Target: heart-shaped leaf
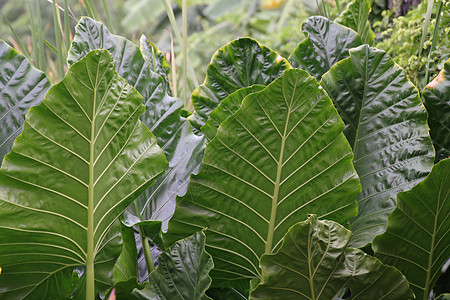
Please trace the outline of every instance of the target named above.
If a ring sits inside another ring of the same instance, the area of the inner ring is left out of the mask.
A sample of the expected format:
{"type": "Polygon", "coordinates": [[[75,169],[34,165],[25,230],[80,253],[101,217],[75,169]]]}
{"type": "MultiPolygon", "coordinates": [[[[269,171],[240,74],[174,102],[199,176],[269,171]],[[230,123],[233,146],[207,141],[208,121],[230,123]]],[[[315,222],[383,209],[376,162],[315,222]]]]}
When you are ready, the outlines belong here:
{"type": "Polygon", "coordinates": [[[359,35],[351,29],[341,25],[334,23],[323,17],[315,16],[307,19],[301,27],[307,38],[300,43],[290,56],[289,59],[293,67],[299,68],[305,70],[319,81],[323,74],[327,72],[335,63],[349,56],[348,50],[361,45],[362,41],[359,35]]]}
{"type": "Polygon", "coordinates": [[[11,153],[6,156],[0,172],[0,265],[3,271],[0,277],[0,296],[13,299],[19,298],[42,299],[67,297],[74,291],[64,283],[76,267],[86,266],[85,279],[76,291],[76,298],[94,299],[94,279],[96,292],[104,290],[111,284],[113,266],[120,252],[120,235],[107,236],[111,227],[127,206],[168,167],[162,151],[157,145],[155,138],[138,118],[143,111],[142,98],[135,89],[116,73],[114,60],[106,50],[90,52],[86,57],[71,67],[63,80],[48,92],[43,102],[28,112],[22,135],[17,138],[11,153]]]}
{"type": "Polygon", "coordinates": [[[320,221],[313,215],[306,220],[291,227],[284,237],[282,246],[276,254],[266,254],[261,257],[262,282],[256,289],[251,292],[250,299],[309,299],[333,299],[340,290],[345,287],[350,288],[352,299],[413,299],[413,294],[408,285],[408,281],[399,271],[392,267],[384,265],[377,259],[366,254],[362,250],[346,247],[351,237],[351,232],[335,222],[326,220],[320,221]]]}
{"type": "Polygon", "coordinates": [[[436,78],[426,86],[422,94],[425,106],[429,114],[428,122],[430,129],[430,133],[436,152],[436,156],[435,161],[437,162],[442,159],[450,157],[450,59],[445,62],[444,67],[436,78]]]}
{"type": "Polygon", "coordinates": [[[346,7],[335,21],[337,23],[341,24],[350,28],[356,31],[360,36],[363,42],[364,43],[372,46],[374,41],[375,35],[371,28],[368,18],[371,8],[368,0],[353,0],[348,3],[346,7]]]}
{"type": "Polygon", "coordinates": [[[361,189],[351,162],[353,154],[342,132],[343,124],[329,98],[314,78],[302,70],[290,69],[260,92],[247,96],[236,113],[221,124],[215,138],[207,145],[201,169],[198,175],[193,175],[186,195],[177,201],[177,206],[166,236],[168,244],[201,228],[207,227],[207,251],[213,256],[215,267],[211,272],[214,285],[232,285],[242,290],[248,289],[249,279],[260,277],[259,259],[262,254],[271,253],[279,248],[284,235],[293,224],[305,219],[309,213],[315,213],[321,217],[343,222],[356,213],[356,196],[361,189]]]}
{"type": "Polygon", "coordinates": [[[175,208],[175,197],[186,192],[190,174],[198,170],[203,154],[205,143],[204,139],[193,134],[189,122],[180,116],[180,111],[182,107],[181,101],[166,94],[164,79],[152,71],[152,65],[145,60],[139,48],[130,41],[120,36],[112,35],[104,25],[89,18],[82,18],[76,28],[76,32],[69,56],[69,63],[77,61],[88,52],[95,49],[107,49],[117,62],[116,71],[122,76],[143,96],[146,111],[140,116],[141,121],[154,133],[157,138],[158,144],[164,151],[169,164],[165,174],[159,178],[157,182],[140,196],[136,208],[132,207],[129,211],[133,213],[136,217],[135,221],[128,219],[128,225],[145,220],[161,220],[164,232],[167,228],[167,224],[175,208]]]}
{"type": "Polygon", "coordinates": [[[25,114],[31,106],[39,104],[43,99],[51,85],[45,74],[32,67],[26,57],[20,54],[10,47],[4,42],[0,40],[0,164],[6,154],[10,152],[15,138],[20,135],[25,118],[25,114]]]}
{"type": "Polygon", "coordinates": [[[185,300],[197,299],[202,300],[211,299],[205,293],[211,283],[211,279],[208,274],[213,267],[213,261],[211,257],[205,250],[205,243],[206,237],[203,232],[198,232],[192,236],[177,242],[159,256],[159,267],[150,274],[149,282],[143,290],[134,290],[133,295],[135,299],[185,300]]]}
{"type": "Polygon", "coordinates": [[[408,279],[417,299],[428,300],[430,292],[441,272],[441,268],[450,256],[450,159],[446,159],[436,164],[425,180],[418,184],[409,191],[398,193],[397,198],[397,207],[389,217],[386,233],[375,238],[373,248],[377,257],[382,261],[399,269],[408,279]]]}
{"type": "Polygon", "coordinates": [[[323,76],[321,84],[332,99],[346,125],[344,133],[353,149],[355,157],[353,163],[361,181],[362,191],[358,198],[359,214],[351,223],[353,235],[351,242],[352,247],[361,247],[372,242],[374,237],[384,232],[388,216],[395,207],[397,193],[410,188],[423,179],[432,168],[434,153],[428,131],[427,116],[416,88],[407,78],[404,71],[384,51],[364,45],[350,51],[350,57],[336,64],[323,76]]]}
{"type": "Polygon", "coordinates": [[[191,98],[195,111],[193,115],[189,117],[191,124],[199,130],[205,123],[210,112],[216,108],[222,100],[232,93],[242,88],[256,84],[267,85],[275,79],[282,75],[283,72],[291,67],[288,61],[272,50],[260,44],[256,41],[250,38],[241,38],[230,42],[217,50],[213,56],[210,64],[208,65],[206,79],[193,93],[191,98]]]}

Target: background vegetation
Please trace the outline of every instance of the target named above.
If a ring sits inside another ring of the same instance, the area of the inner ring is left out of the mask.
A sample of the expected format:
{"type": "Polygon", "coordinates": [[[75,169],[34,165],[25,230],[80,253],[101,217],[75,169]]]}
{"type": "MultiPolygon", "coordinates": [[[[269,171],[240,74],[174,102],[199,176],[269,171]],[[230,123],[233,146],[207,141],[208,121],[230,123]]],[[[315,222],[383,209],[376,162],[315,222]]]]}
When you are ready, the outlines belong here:
{"type": "MultiPolygon", "coordinates": [[[[65,72],[67,53],[74,31],[74,27],[81,17],[87,15],[108,25],[114,33],[125,37],[138,44],[141,33],[145,34],[149,40],[164,52],[169,63],[172,46],[178,71],[171,76],[182,76],[182,45],[181,35],[177,39],[177,32],[182,33],[182,1],[154,0],[133,0],[129,1],[111,0],[94,1],[90,0],[55,0],[19,0],[13,1],[1,0],[0,7],[2,16],[0,20],[0,36],[16,49],[25,54],[35,66],[45,72],[53,82],[60,80],[65,72]],[[173,12],[173,21],[177,28],[172,27],[170,17],[173,12]]],[[[334,19],[348,5],[348,0],[333,1],[283,0],[232,0],[228,1],[212,0],[188,0],[187,5],[187,43],[189,59],[186,94],[182,94],[184,81],[179,82],[175,91],[183,101],[187,101],[191,93],[204,77],[207,65],[214,51],[230,40],[244,36],[251,36],[286,57],[305,36],[301,31],[301,25],[309,16],[319,14],[334,19]]],[[[436,75],[450,55],[450,13],[450,1],[446,0],[433,2],[430,20],[425,40],[421,43],[422,31],[427,13],[427,1],[422,2],[418,7],[413,6],[421,1],[371,0],[372,11],[369,17],[372,27],[376,33],[375,46],[388,52],[395,61],[405,69],[410,79],[418,86],[422,88],[428,80],[436,75]],[[429,71],[427,75],[427,63],[429,71]]]]}

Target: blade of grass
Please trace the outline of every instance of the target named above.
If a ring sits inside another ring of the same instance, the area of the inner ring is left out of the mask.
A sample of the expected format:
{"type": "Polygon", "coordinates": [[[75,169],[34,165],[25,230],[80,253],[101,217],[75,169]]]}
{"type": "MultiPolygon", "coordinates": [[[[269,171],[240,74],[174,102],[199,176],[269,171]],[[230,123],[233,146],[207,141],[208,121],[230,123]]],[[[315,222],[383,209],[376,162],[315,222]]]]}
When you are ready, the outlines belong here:
{"type": "Polygon", "coordinates": [[[64,24],[65,34],[64,33],[65,40],[65,44],[66,56],[67,58],[68,49],[69,51],[71,41],[70,30],[69,10],[68,4],[68,0],[64,0],[64,24]]]}
{"type": "Polygon", "coordinates": [[[176,67],[174,49],[173,36],[171,31],[167,30],[169,32],[171,39],[171,59],[170,61],[171,63],[172,91],[175,98],[178,98],[177,81],[176,67]]]}
{"type": "Polygon", "coordinates": [[[92,1],[93,0],[84,0],[83,2],[84,4],[89,17],[90,17],[96,20],[100,21],[98,15],[98,14],[92,1]]]}
{"type": "Polygon", "coordinates": [[[107,5],[106,0],[102,0],[102,2],[105,12],[107,19],[109,29],[113,34],[114,32],[113,23],[112,23],[109,10],[108,3],[107,5]]]}
{"type": "Polygon", "coordinates": [[[183,37],[182,35],[183,41],[182,45],[183,59],[183,68],[182,66],[183,71],[182,75],[183,91],[183,101],[185,105],[186,108],[188,100],[187,93],[188,88],[187,85],[187,52],[188,48],[187,43],[187,9],[186,0],[182,0],[182,27],[183,37]]]}
{"type": "Polygon", "coordinates": [[[30,54],[28,50],[24,45],[18,35],[9,21],[5,15],[0,10],[0,13],[4,19],[4,20],[10,28],[12,33],[14,37],[14,39],[17,43],[20,49],[21,52],[22,50],[22,54],[27,57],[28,60],[32,60],[30,58],[30,54]]]}
{"type": "Polygon", "coordinates": [[[45,39],[43,39],[43,42],[48,46],[50,50],[56,54],[57,54],[57,50],[56,47],[47,40],[45,39]]]}
{"type": "Polygon", "coordinates": [[[428,0],[428,3],[427,10],[424,23],[420,45],[418,57],[420,58],[423,50],[423,46],[428,33],[428,29],[432,13],[434,2],[434,0],[428,0]]]}
{"type": "Polygon", "coordinates": [[[442,13],[443,1],[441,0],[438,3],[438,5],[436,15],[436,20],[434,29],[433,33],[433,37],[431,47],[428,56],[426,67],[425,81],[424,85],[426,85],[429,81],[430,77],[429,70],[429,66],[432,53],[435,50],[439,31],[440,21],[441,11],[442,13]]]}
{"type": "MultiPolygon", "coordinates": [[[[182,37],[178,29],[175,17],[169,0],[162,0],[164,5],[170,22],[174,33],[178,43],[181,45],[183,44],[182,37]]],[[[194,71],[188,57],[187,58],[187,62],[190,78],[196,87],[199,85],[199,84],[194,71]]]]}
{"type": "Polygon", "coordinates": [[[57,52],[57,76],[60,80],[63,77],[64,73],[64,64],[65,60],[64,53],[62,47],[61,35],[63,35],[58,28],[61,28],[60,25],[61,24],[57,7],[56,0],[54,0],[53,2],[52,0],[53,11],[54,29],[55,33],[55,37],[57,52]]]}
{"type": "Polygon", "coordinates": [[[339,15],[341,14],[341,9],[339,0],[335,0],[336,7],[339,15]]]}
{"type": "Polygon", "coordinates": [[[44,45],[44,38],[42,30],[42,20],[40,11],[40,7],[39,0],[36,0],[36,8],[37,28],[38,37],[37,35],[38,42],[39,56],[39,69],[45,72],[47,71],[46,68],[45,54],[44,45]]]}
{"type": "Polygon", "coordinates": [[[32,8],[30,2],[28,1],[27,0],[31,28],[32,42],[32,55],[34,60],[34,64],[35,66],[39,66],[39,54],[37,42],[37,34],[35,21],[32,8]]]}

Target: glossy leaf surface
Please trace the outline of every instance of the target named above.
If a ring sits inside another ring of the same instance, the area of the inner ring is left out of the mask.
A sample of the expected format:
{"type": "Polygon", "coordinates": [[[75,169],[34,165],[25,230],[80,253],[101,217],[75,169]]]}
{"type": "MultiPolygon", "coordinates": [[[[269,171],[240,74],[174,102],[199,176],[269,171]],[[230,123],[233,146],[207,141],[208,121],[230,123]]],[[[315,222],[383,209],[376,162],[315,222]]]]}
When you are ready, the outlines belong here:
{"type": "Polygon", "coordinates": [[[445,62],[444,67],[436,78],[426,86],[423,92],[423,100],[429,115],[428,122],[430,129],[430,133],[436,152],[436,156],[435,160],[436,162],[442,159],[450,157],[450,59],[445,62]]]}
{"type": "MultiPolygon", "coordinates": [[[[0,296],[13,299],[26,297],[33,299],[66,298],[73,290],[61,290],[62,281],[72,278],[71,274],[75,267],[86,265],[86,291],[90,290],[89,274],[95,276],[96,291],[105,290],[111,282],[114,263],[120,252],[120,235],[107,236],[111,226],[131,202],[166,169],[167,165],[163,151],[156,145],[156,139],[137,117],[143,112],[142,97],[127,82],[116,73],[114,59],[105,50],[92,52],[70,68],[65,78],[50,90],[41,104],[31,109],[27,115],[22,135],[17,139],[11,153],[5,157],[0,176],[0,264],[3,270],[0,279],[0,296]],[[90,274],[95,263],[95,274],[90,274]]],[[[76,291],[76,299],[92,297],[83,293],[84,286],[76,291]]]]}
{"type": "Polygon", "coordinates": [[[346,7],[335,21],[337,23],[341,24],[350,28],[356,31],[360,36],[363,42],[364,43],[372,46],[375,37],[375,33],[372,30],[368,19],[371,8],[368,0],[353,0],[348,3],[346,7]]]}
{"type": "Polygon", "coordinates": [[[29,108],[40,103],[51,85],[45,74],[32,67],[26,57],[20,54],[10,47],[4,42],[0,40],[0,166],[3,158],[11,149],[15,138],[21,134],[22,126],[25,121],[25,115],[29,108]]]}
{"type": "Polygon", "coordinates": [[[231,94],[222,101],[220,103],[216,109],[210,113],[209,117],[205,125],[201,129],[207,138],[209,140],[213,139],[217,132],[219,125],[226,119],[236,112],[240,107],[244,98],[250,94],[257,92],[263,89],[265,87],[261,85],[254,85],[252,86],[243,88],[236,91],[231,94]]]}
{"type": "Polygon", "coordinates": [[[283,72],[291,67],[288,61],[272,50],[260,44],[256,41],[250,38],[241,38],[228,43],[216,51],[212,58],[211,63],[208,65],[206,79],[193,93],[191,97],[195,112],[189,119],[194,126],[199,129],[205,124],[209,113],[217,107],[221,101],[236,90],[256,84],[267,85],[275,79],[282,75],[283,72]]]}
{"type": "Polygon", "coordinates": [[[282,246],[276,254],[262,255],[261,262],[263,283],[251,292],[250,299],[317,299],[333,299],[344,286],[351,289],[351,299],[412,299],[413,295],[404,276],[395,268],[384,265],[377,259],[364,253],[360,249],[346,248],[351,236],[351,232],[335,222],[326,220],[320,221],[313,215],[306,220],[291,227],[284,237],[282,246]]]}
{"type": "Polygon", "coordinates": [[[150,274],[149,282],[143,290],[135,290],[133,293],[135,299],[149,299],[186,300],[197,299],[202,300],[211,299],[205,293],[211,283],[211,279],[208,274],[213,267],[213,261],[211,257],[205,250],[205,243],[206,237],[203,232],[198,232],[192,236],[177,242],[166,251],[159,256],[159,267],[150,274]]]}
{"type": "Polygon", "coordinates": [[[307,37],[298,46],[289,57],[292,66],[298,68],[305,70],[319,81],[323,74],[327,72],[331,67],[339,61],[349,56],[348,50],[361,45],[362,41],[359,35],[353,30],[339,24],[334,23],[323,17],[315,16],[307,19],[302,26],[303,31],[307,37]]]}
{"type": "Polygon", "coordinates": [[[148,41],[145,35],[142,35],[140,39],[140,48],[143,55],[147,62],[149,63],[151,70],[160,76],[164,79],[165,88],[166,92],[170,94],[171,89],[170,89],[168,76],[170,71],[170,67],[166,60],[164,55],[152,42],[148,41]]]}
{"type": "Polygon", "coordinates": [[[260,277],[259,258],[264,253],[271,253],[278,249],[287,230],[299,220],[304,220],[309,213],[315,213],[322,217],[344,222],[351,216],[356,215],[356,196],[360,190],[358,179],[351,163],[353,155],[342,131],[344,125],[326,93],[320,88],[315,79],[302,70],[292,69],[287,71],[262,91],[245,97],[241,107],[236,113],[221,124],[215,138],[207,145],[201,169],[198,175],[193,175],[186,195],[177,201],[176,211],[169,224],[167,244],[207,226],[207,251],[213,256],[215,267],[211,274],[216,285],[232,285],[242,290],[248,289],[249,279],[260,277]]]}
{"type": "Polygon", "coordinates": [[[426,112],[422,104],[417,90],[407,78],[403,70],[383,51],[364,45],[350,51],[351,56],[335,65],[329,72],[324,75],[321,83],[332,99],[346,125],[344,132],[353,150],[355,157],[353,163],[361,181],[362,191],[358,198],[359,213],[357,218],[353,219],[351,227],[353,234],[351,246],[360,247],[372,242],[374,237],[384,232],[388,216],[395,207],[397,193],[410,188],[426,177],[432,167],[434,153],[428,131],[426,112]]]}
{"type": "Polygon", "coordinates": [[[69,63],[76,61],[93,49],[107,49],[117,62],[116,71],[122,76],[144,97],[145,112],[140,116],[141,121],[152,131],[157,138],[158,144],[164,151],[170,166],[153,186],[146,190],[138,199],[137,211],[133,208],[129,210],[136,216],[135,222],[146,220],[163,220],[163,230],[167,230],[167,223],[175,208],[175,197],[186,192],[190,174],[198,169],[201,162],[205,143],[204,139],[193,134],[192,130],[188,121],[180,116],[180,111],[182,107],[181,101],[166,94],[164,79],[152,71],[152,65],[145,60],[139,48],[131,42],[120,36],[112,35],[104,25],[89,18],[82,18],[76,28],[76,33],[69,56],[69,63]]]}
{"type": "Polygon", "coordinates": [[[435,165],[426,179],[408,191],[399,193],[397,197],[397,207],[389,217],[387,230],[383,235],[376,237],[373,243],[375,254],[382,261],[399,269],[407,278],[417,298],[427,300],[431,290],[441,273],[441,268],[450,256],[450,159],[445,159],[435,165]]]}

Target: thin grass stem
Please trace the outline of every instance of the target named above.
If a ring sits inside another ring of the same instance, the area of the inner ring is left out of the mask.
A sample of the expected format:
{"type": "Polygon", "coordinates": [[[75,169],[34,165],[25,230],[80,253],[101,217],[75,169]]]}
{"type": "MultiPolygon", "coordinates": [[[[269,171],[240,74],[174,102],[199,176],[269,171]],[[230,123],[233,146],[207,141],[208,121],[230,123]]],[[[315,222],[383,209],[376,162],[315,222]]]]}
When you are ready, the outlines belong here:
{"type": "Polygon", "coordinates": [[[28,0],[27,5],[28,3],[28,8],[31,28],[32,40],[32,54],[34,61],[34,65],[38,67],[39,65],[39,54],[37,42],[37,34],[36,25],[34,17],[32,8],[30,3],[28,0]]]}
{"type": "Polygon", "coordinates": [[[431,58],[431,56],[436,47],[437,40],[439,32],[440,20],[442,10],[443,6],[443,1],[441,0],[438,3],[438,5],[436,15],[436,20],[433,35],[431,47],[429,52],[426,66],[425,83],[426,85],[429,81],[430,77],[429,71],[429,67],[431,58]]]}
{"type": "Polygon", "coordinates": [[[59,14],[56,1],[58,0],[54,0],[52,1],[53,11],[54,28],[55,34],[55,38],[57,54],[57,61],[58,59],[57,68],[57,76],[58,78],[62,78],[64,74],[64,60],[65,62],[64,56],[65,58],[64,53],[62,47],[62,43],[61,36],[63,35],[61,31],[60,33],[58,29],[59,28],[61,23],[59,18],[59,14]]]}
{"type": "Polygon", "coordinates": [[[22,54],[26,56],[28,60],[31,60],[30,54],[28,50],[24,45],[18,35],[9,21],[5,15],[0,10],[0,13],[4,19],[4,20],[10,28],[12,33],[14,37],[14,39],[17,43],[20,49],[21,52],[22,50],[22,54]]]}

